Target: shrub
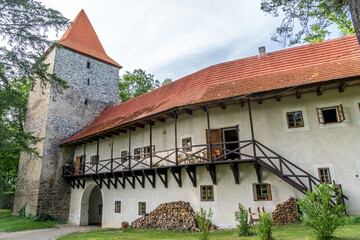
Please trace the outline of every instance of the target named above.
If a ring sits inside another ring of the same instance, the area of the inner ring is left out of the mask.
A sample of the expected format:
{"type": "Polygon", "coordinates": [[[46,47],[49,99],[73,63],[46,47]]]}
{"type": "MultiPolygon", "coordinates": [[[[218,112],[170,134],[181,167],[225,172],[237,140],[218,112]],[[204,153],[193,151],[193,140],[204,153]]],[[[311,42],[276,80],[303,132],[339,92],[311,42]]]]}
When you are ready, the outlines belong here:
{"type": "Polygon", "coordinates": [[[32,221],[37,222],[41,222],[50,221],[54,220],[54,219],[51,215],[47,214],[45,214],[34,218],[32,221]]]}
{"type": "Polygon", "coordinates": [[[197,214],[197,219],[198,225],[203,234],[201,239],[204,240],[205,240],[209,239],[209,233],[211,225],[211,219],[213,215],[213,212],[211,208],[210,208],[208,212],[202,208],[201,207],[200,212],[195,213],[197,214]]]}
{"type": "Polygon", "coordinates": [[[26,217],[26,205],[24,204],[20,209],[18,212],[20,218],[21,217],[23,218],[26,217]]]}
{"type": "Polygon", "coordinates": [[[243,205],[239,203],[238,206],[238,211],[235,211],[235,219],[239,224],[237,225],[238,229],[238,236],[248,236],[249,234],[249,230],[250,226],[248,223],[248,212],[243,205]]]}
{"type": "Polygon", "coordinates": [[[336,196],[333,202],[331,199],[334,194],[335,185],[331,185],[324,183],[316,186],[313,192],[309,191],[306,192],[306,196],[299,201],[298,200],[299,209],[304,213],[300,217],[304,224],[312,228],[317,239],[331,239],[334,231],[337,227],[344,225],[345,214],[344,213],[345,208],[342,204],[334,205],[334,203],[339,202],[339,196],[336,196]]]}
{"type": "Polygon", "coordinates": [[[343,218],[345,219],[343,219],[345,224],[349,225],[352,224],[359,224],[360,222],[360,215],[353,215],[351,216],[347,216],[343,218]]]}
{"type": "Polygon", "coordinates": [[[271,227],[273,223],[270,213],[264,213],[264,215],[260,216],[260,221],[257,227],[257,231],[259,239],[262,240],[270,240],[271,238],[271,234],[272,232],[271,227]]]}

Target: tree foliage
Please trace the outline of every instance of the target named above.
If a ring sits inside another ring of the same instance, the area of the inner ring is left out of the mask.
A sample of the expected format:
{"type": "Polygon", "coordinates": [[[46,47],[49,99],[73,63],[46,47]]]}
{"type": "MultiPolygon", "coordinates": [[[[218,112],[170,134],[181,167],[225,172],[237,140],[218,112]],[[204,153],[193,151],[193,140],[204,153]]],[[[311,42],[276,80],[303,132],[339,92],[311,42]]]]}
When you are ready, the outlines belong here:
{"type": "Polygon", "coordinates": [[[263,11],[276,17],[283,16],[283,20],[280,26],[276,29],[276,33],[271,38],[276,41],[291,45],[299,43],[303,41],[309,43],[322,41],[331,34],[330,30],[330,26],[335,25],[342,35],[346,35],[355,33],[355,29],[353,24],[354,16],[352,19],[349,2],[354,0],[262,0],[261,7],[263,11]]]}
{"type": "Polygon", "coordinates": [[[1,174],[2,186],[8,188],[7,184],[11,184],[16,176],[17,165],[20,151],[32,153],[36,153],[36,149],[31,146],[41,140],[29,133],[24,131],[24,125],[26,116],[27,104],[27,99],[29,91],[37,84],[44,88],[51,84],[57,94],[67,87],[66,82],[58,77],[54,74],[48,72],[49,64],[44,62],[45,58],[44,52],[49,48],[52,42],[48,40],[48,33],[53,30],[57,32],[65,28],[68,24],[68,20],[63,17],[61,13],[53,9],[47,8],[40,3],[32,0],[0,0],[0,35],[1,39],[0,46],[0,137],[0,165],[3,172],[1,174]]]}
{"type": "MultiPolygon", "coordinates": [[[[150,74],[147,74],[144,70],[140,69],[135,69],[132,73],[126,70],[125,74],[119,79],[120,98],[120,102],[124,102],[135,97],[139,96],[160,86],[160,82],[158,80],[154,79],[154,75],[150,74]]],[[[161,87],[173,81],[169,78],[168,78],[163,81],[161,87]]]]}
{"type": "Polygon", "coordinates": [[[304,214],[300,216],[300,218],[304,224],[308,226],[314,230],[315,236],[319,239],[331,239],[332,235],[336,228],[344,224],[344,215],[345,206],[341,204],[335,205],[333,203],[340,203],[339,193],[332,202],[332,198],[335,193],[335,185],[331,185],[324,183],[316,186],[313,192],[307,190],[306,196],[301,199],[298,203],[300,211],[304,214]]]}

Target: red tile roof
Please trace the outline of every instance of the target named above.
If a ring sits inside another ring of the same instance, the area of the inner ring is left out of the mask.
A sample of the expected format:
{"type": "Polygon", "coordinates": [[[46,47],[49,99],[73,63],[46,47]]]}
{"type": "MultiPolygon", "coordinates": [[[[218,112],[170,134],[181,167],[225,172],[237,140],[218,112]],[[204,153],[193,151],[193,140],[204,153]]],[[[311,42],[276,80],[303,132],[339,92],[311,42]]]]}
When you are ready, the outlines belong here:
{"type": "Polygon", "coordinates": [[[122,125],[135,120],[139,119],[177,107],[220,99],[284,88],[356,76],[360,76],[360,49],[356,37],[353,35],[318,43],[305,45],[268,53],[267,57],[259,58],[255,56],[214,65],[194,73],[147,93],[130,100],[107,109],[91,124],[76,135],[62,143],[66,143],[122,125]]]}
{"type": "Polygon", "coordinates": [[[58,44],[76,51],[90,56],[120,68],[122,67],[108,56],[104,50],[93,27],[92,26],[84,10],[81,10],[73,22],[69,27],[62,37],[58,42],[58,44]]]}

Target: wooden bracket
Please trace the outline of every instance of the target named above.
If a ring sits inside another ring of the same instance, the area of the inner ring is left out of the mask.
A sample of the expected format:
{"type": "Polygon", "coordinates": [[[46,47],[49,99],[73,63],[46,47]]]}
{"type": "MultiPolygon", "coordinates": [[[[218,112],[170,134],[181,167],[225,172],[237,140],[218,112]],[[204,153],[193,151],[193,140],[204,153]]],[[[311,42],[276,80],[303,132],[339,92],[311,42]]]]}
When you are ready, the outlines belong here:
{"type": "Polygon", "coordinates": [[[184,109],[184,110],[188,115],[192,115],[192,110],[188,109],[184,109]]]}
{"type": "Polygon", "coordinates": [[[321,96],[324,90],[324,86],[319,86],[317,89],[317,95],[320,96],[321,96]]]}
{"type": "Polygon", "coordinates": [[[102,189],[102,182],[101,179],[99,183],[97,180],[97,179],[93,178],[94,181],[99,188],[102,189]]]}
{"type": "Polygon", "coordinates": [[[235,181],[236,184],[239,184],[239,176],[238,167],[238,163],[230,163],[230,167],[233,173],[233,174],[235,181]]]}
{"type": "Polygon", "coordinates": [[[108,189],[110,189],[110,182],[109,181],[107,182],[103,179],[105,178],[100,178],[101,184],[103,183],[107,188],[108,189]]]}
{"type": "Polygon", "coordinates": [[[132,187],[134,190],[135,188],[135,178],[133,175],[131,181],[128,176],[125,176],[125,178],[129,183],[132,187]]]}
{"type": "Polygon", "coordinates": [[[193,185],[193,187],[196,187],[197,186],[196,177],[196,166],[186,166],[185,169],[193,185]]]}
{"type": "Polygon", "coordinates": [[[342,82],[339,87],[339,92],[344,92],[345,88],[348,86],[348,82],[342,82]]]}
{"type": "Polygon", "coordinates": [[[297,89],[296,94],[296,98],[299,99],[301,98],[302,90],[303,89],[297,89]]]}
{"type": "Polygon", "coordinates": [[[145,176],[143,175],[139,176],[135,175],[134,176],[138,181],[142,188],[145,188],[145,176]]]}
{"type": "Polygon", "coordinates": [[[156,185],[155,184],[155,178],[156,180],[155,176],[155,172],[153,172],[149,174],[148,174],[144,172],[144,174],[147,179],[154,189],[156,185]]]}
{"type": "Polygon", "coordinates": [[[216,165],[212,164],[211,165],[207,165],[206,168],[209,172],[211,178],[214,185],[216,185],[216,165]]]}
{"type": "Polygon", "coordinates": [[[262,182],[261,178],[260,165],[256,162],[255,161],[254,166],[256,173],[258,181],[258,183],[261,183],[262,182]]]}
{"type": "Polygon", "coordinates": [[[70,185],[73,190],[75,186],[74,184],[74,180],[67,178],[65,178],[66,180],[70,185]]]}
{"type": "Polygon", "coordinates": [[[160,179],[164,185],[165,188],[168,188],[168,178],[167,169],[162,170],[164,171],[159,171],[159,169],[156,169],[156,171],[160,179]]]}
{"type": "Polygon", "coordinates": [[[170,168],[170,171],[178,184],[179,187],[182,187],[181,169],[182,168],[170,168]]]}
{"type": "Polygon", "coordinates": [[[111,184],[116,190],[117,188],[117,183],[115,179],[114,180],[113,182],[109,176],[108,181],[109,188],[107,189],[110,189],[111,184]]]}
{"type": "Polygon", "coordinates": [[[124,190],[125,188],[125,179],[126,178],[122,177],[122,182],[118,179],[120,178],[115,177],[115,184],[117,185],[118,182],[122,187],[124,190]]]}

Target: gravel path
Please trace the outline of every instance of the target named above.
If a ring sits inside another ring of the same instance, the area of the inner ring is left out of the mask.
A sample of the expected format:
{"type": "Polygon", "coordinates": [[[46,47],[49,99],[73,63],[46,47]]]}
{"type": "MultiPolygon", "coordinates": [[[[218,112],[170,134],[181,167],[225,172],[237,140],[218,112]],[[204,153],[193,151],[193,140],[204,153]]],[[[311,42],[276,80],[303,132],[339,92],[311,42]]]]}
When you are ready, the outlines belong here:
{"type": "Polygon", "coordinates": [[[100,229],[100,226],[77,226],[66,224],[56,225],[57,228],[41,229],[35,230],[31,230],[15,232],[10,232],[8,233],[4,232],[0,232],[0,240],[49,240],[56,239],[62,236],[68,235],[72,233],[81,232],[87,232],[94,229],[100,229]]]}

